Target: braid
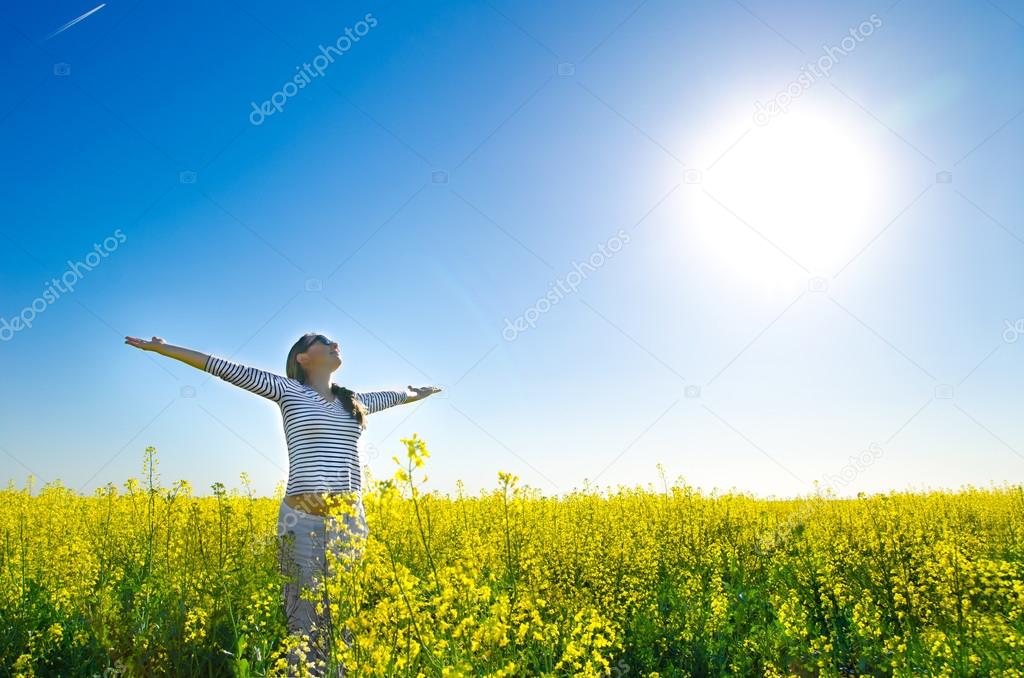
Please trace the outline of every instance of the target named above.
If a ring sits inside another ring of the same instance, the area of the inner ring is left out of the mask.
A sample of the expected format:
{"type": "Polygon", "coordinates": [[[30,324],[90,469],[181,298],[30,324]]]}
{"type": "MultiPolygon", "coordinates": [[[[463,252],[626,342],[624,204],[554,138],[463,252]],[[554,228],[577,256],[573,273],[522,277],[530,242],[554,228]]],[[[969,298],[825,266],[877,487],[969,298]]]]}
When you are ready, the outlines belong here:
{"type": "Polygon", "coordinates": [[[355,417],[359,424],[361,429],[365,429],[366,425],[366,411],[363,405],[355,396],[354,392],[347,388],[331,383],[331,392],[338,398],[344,409],[355,417]]]}

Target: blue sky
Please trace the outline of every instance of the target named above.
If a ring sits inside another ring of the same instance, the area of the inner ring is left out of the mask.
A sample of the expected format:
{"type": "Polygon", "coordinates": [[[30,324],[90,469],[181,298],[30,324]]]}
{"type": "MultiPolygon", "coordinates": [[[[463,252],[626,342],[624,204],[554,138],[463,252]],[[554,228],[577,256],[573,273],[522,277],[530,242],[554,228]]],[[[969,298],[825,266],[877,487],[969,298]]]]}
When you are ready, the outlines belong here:
{"type": "Polygon", "coordinates": [[[65,31],[49,36],[99,3],[20,4],[0,19],[4,199],[0,250],[0,477],[22,487],[28,474],[84,491],[140,473],[145,446],[156,446],[165,483],[185,477],[200,491],[248,472],[258,492],[268,495],[287,473],[286,450],[276,405],[182,364],[125,346],[123,335],[150,336],[280,373],[289,347],[306,330],[337,337],[347,361],[335,380],[360,390],[439,383],[444,395],[374,415],[365,435],[367,462],[378,477],[389,475],[402,438],[417,432],[430,445],[429,487],[450,492],[461,478],[470,492],[495,486],[497,470],[509,470],[546,494],[620,483],[660,485],[658,470],[702,488],[780,495],[807,494],[816,481],[840,494],[1024,481],[1024,419],[1019,415],[1024,349],[1024,234],[1019,175],[1024,148],[1024,3],[820,2],[494,2],[429,3],[108,3],[65,31]],[[345,47],[262,122],[249,117],[328,46],[345,47]],[[77,268],[75,290],[45,301],[46,288],[94,250],[92,270],[77,268]],[[15,318],[33,316],[31,327],[5,330],[15,318]]]}

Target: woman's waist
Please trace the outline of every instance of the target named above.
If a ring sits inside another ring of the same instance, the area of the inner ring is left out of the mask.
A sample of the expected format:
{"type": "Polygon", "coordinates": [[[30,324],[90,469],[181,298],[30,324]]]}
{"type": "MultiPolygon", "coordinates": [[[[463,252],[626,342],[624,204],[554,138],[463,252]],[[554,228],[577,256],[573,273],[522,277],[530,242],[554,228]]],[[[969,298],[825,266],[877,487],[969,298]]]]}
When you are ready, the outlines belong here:
{"type": "Polygon", "coordinates": [[[346,491],[341,492],[299,493],[284,496],[283,502],[292,508],[313,515],[326,516],[333,507],[336,512],[346,505],[359,513],[362,509],[362,495],[357,492],[346,491]]]}

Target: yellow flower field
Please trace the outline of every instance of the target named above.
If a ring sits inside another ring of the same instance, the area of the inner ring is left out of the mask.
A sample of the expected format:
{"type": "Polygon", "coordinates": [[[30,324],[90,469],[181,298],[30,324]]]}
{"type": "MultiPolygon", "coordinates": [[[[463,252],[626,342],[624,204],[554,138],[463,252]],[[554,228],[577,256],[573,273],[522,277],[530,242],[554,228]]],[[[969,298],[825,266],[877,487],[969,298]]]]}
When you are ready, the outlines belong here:
{"type": "MultiPolygon", "coordinates": [[[[408,440],[395,476],[366,488],[365,503],[371,532],[360,560],[339,566],[329,589],[336,636],[335,657],[351,676],[562,676],[655,677],[698,676],[1024,676],[1024,489],[1017,487],[880,495],[855,499],[815,498],[771,501],[738,494],[703,494],[681,483],[545,497],[502,472],[494,490],[475,496],[444,496],[423,490],[425,446],[416,436],[408,440]]],[[[241,487],[230,491],[217,484],[213,496],[195,497],[188,482],[160,485],[153,448],[148,448],[143,477],[85,498],[60,485],[0,491],[0,676],[282,675],[288,645],[280,599],[275,526],[280,498],[254,498],[243,473],[241,487]]]]}

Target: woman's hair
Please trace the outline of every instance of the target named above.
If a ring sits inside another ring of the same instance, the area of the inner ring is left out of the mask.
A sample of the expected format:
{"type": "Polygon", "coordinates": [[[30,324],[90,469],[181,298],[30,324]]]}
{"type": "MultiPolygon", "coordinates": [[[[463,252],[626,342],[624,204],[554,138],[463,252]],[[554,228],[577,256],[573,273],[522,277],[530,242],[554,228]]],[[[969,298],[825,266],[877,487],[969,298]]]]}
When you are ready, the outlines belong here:
{"type": "MultiPolygon", "coordinates": [[[[286,363],[286,376],[303,384],[307,383],[305,371],[297,359],[297,355],[304,352],[313,344],[313,340],[317,333],[307,333],[297,340],[289,352],[286,363]]],[[[346,411],[353,415],[361,428],[366,428],[366,411],[363,405],[355,396],[353,391],[331,382],[331,391],[338,399],[346,411]]]]}

